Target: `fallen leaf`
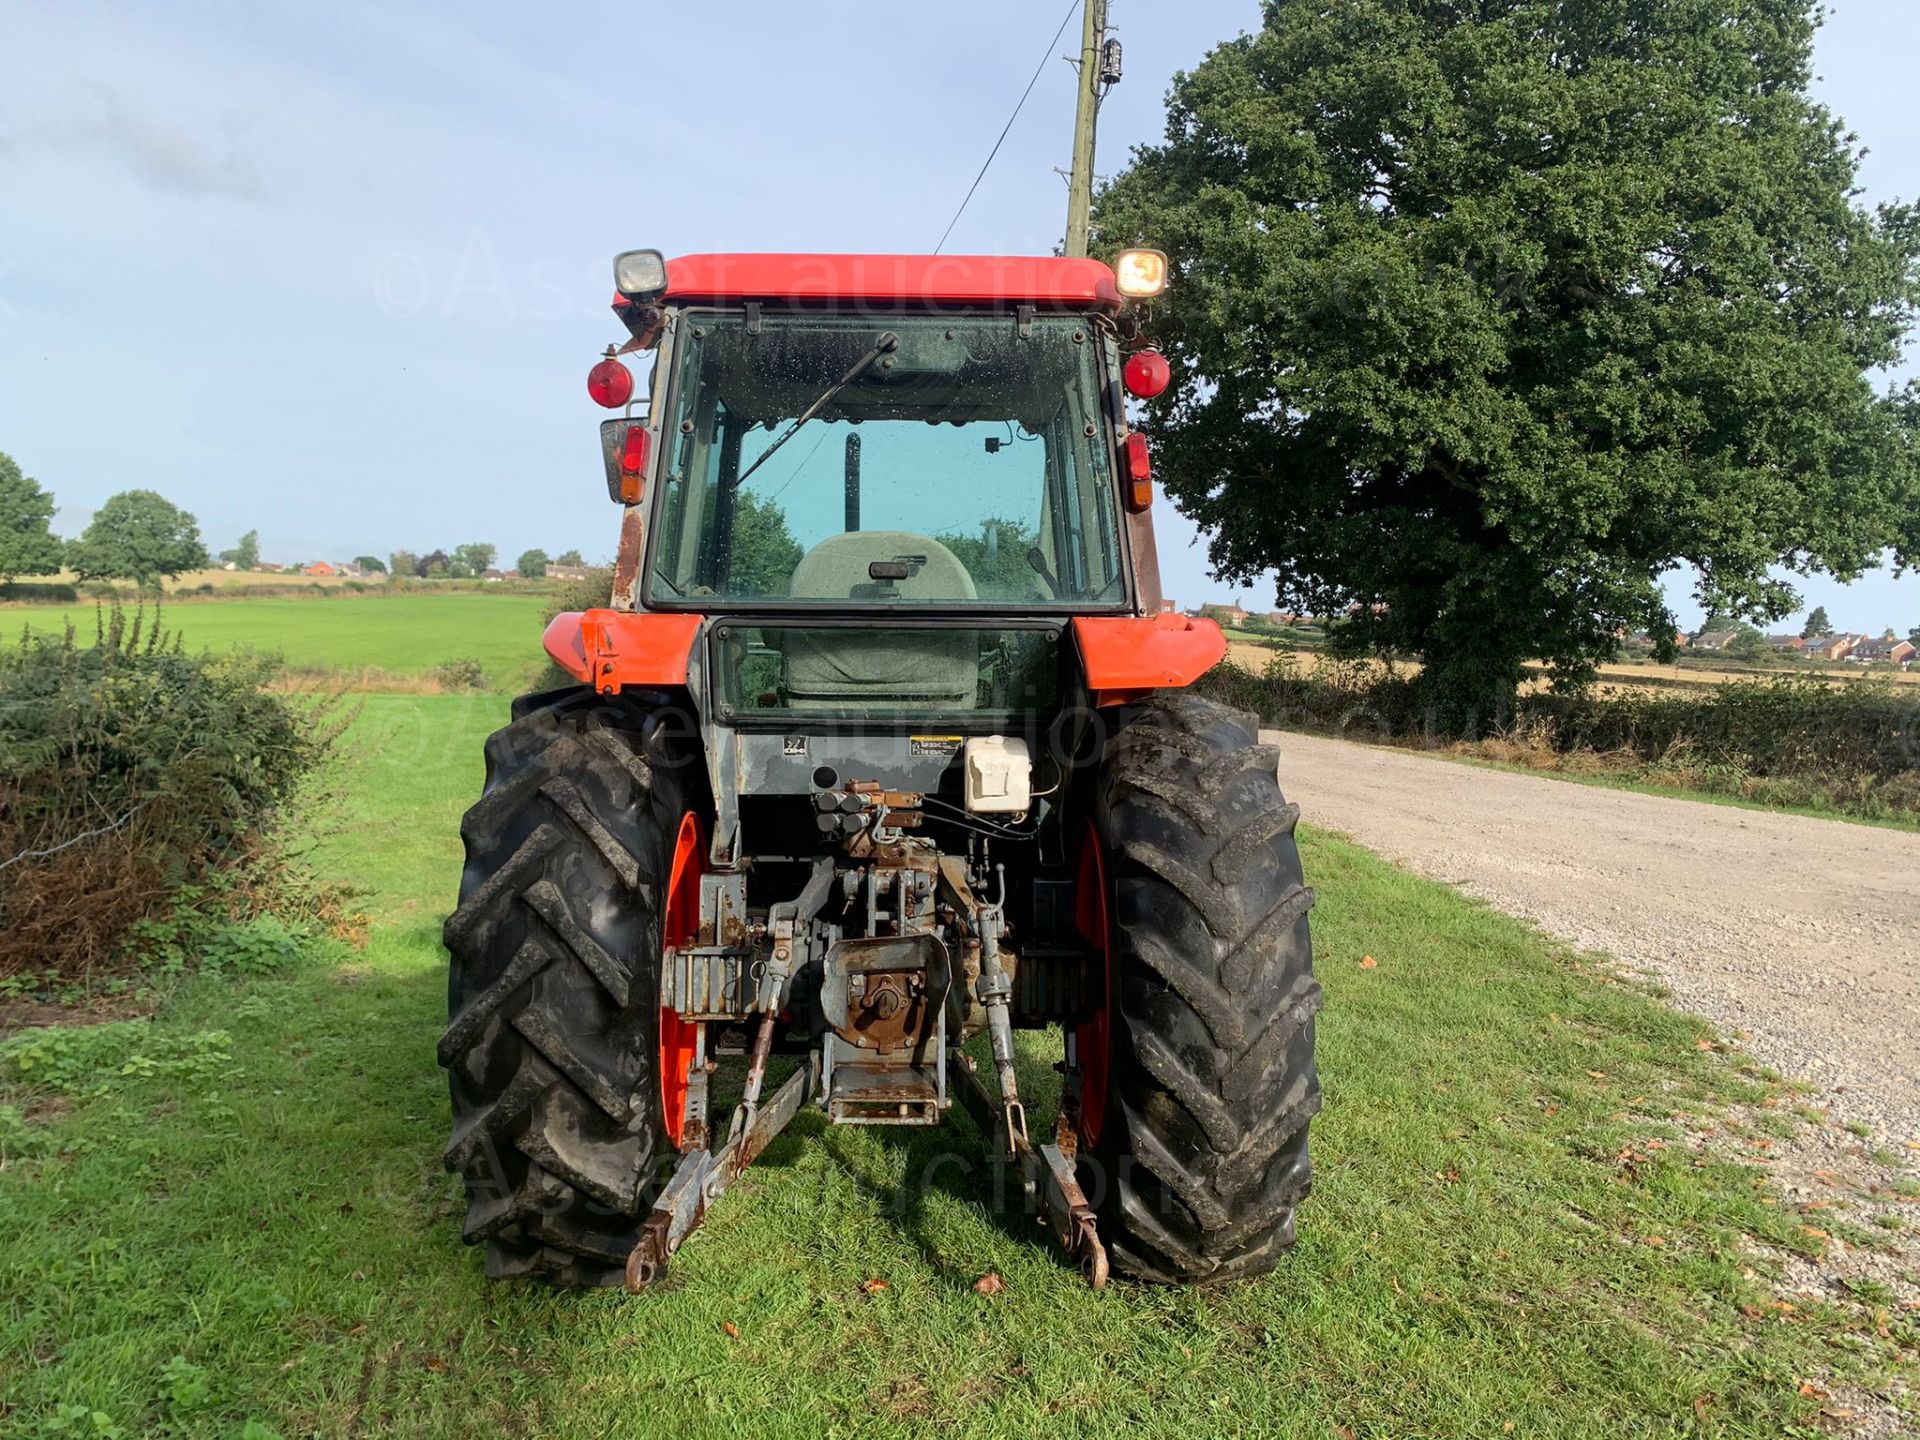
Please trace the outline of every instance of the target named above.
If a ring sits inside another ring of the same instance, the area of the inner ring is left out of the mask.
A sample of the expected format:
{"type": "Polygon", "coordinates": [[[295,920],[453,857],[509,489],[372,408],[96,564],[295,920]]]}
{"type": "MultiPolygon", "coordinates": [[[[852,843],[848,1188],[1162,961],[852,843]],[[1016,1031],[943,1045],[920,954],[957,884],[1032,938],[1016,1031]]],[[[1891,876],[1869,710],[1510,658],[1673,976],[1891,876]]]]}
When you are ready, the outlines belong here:
{"type": "Polygon", "coordinates": [[[1607,1073],[1603,1070],[1588,1069],[1585,1073],[1591,1078],[1599,1079],[1603,1079],[1607,1078],[1607,1073]]]}
{"type": "Polygon", "coordinates": [[[424,1363],[424,1368],[434,1374],[445,1374],[448,1370],[448,1364],[445,1359],[437,1356],[427,1358],[424,1363]]]}
{"type": "Polygon", "coordinates": [[[366,1323],[362,1322],[350,1327],[345,1334],[350,1337],[360,1334],[366,1331],[368,1327],[366,1323]]]}
{"type": "Polygon", "coordinates": [[[1707,1418],[1707,1409],[1712,1398],[1710,1394],[1703,1393],[1695,1398],[1693,1402],[1693,1408],[1698,1419],[1704,1424],[1707,1418]]]}
{"type": "Polygon", "coordinates": [[[1511,1434],[1514,1429],[1514,1425],[1512,1421],[1505,1421],[1502,1426],[1502,1433],[1507,1434],[1511,1434]]]}
{"type": "Polygon", "coordinates": [[[1336,1424],[1333,1429],[1340,1440],[1357,1440],[1356,1433],[1348,1426],[1336,1424]]]}
{"type": "Polygon", "coordinates": [[[877,1278],[869,1278],[863,1282],[861,1288],[866,1294],[874,1294],[887,1291],[890,1287],[885,1280],[877,1278]]]}
{"type": "Polygon", "coordinates": [[[1006,1288],[1004,1280],[996,1273],[990,1272],[977,1279],[972,1289],[977,1293],[983,1295],[993,1295],[1001,1293],[1006,1288]]]}
{"type": "Polygon", "coordinates": [[[1667,1242],[1663,1236],[1656,1234],[1651,1234],[1645,1237],[1645,1243],[1654,1247],[1664,1247],[1667,1242]]]}
{"type": "Polygon", "coordinates": [[[1560,1107],[1556,1104],[1548,1104],[1544,1110],[1544,1114],[1549,1117],[1556,1115],[1560,1107]]]}
{"type": "Polygon", "coordinates": [[[1717,1048],[1713,1041],[1703,1038],[1698,1038],[1695,1043],[1697,1049],[1703,1052],[1710,1052],[1717,1048]]]}
{"type": "Polygon", "coordinates": [[[1801,1396],[1809,1398],[1829,1398],[1829,1391],[1807,1380],[1801,1384],[1798,1392],[1801,1396]]]}
{"type": "Polygon", "coordinates": [[[1829,1232],[1815,1227],[1807,1226],[1800,1226],[1801,1231],[1810,1237],[1824,1241],[1830,1238],[1829,1232]]]}
{"type": "Polygon", "coordinates": [[[738,1326],[732,1322],[723,1322],[722,1328],[729,1338],[738,1340],[740,1333],[738,1326]]]}
{"type": "Polygon", "coordinates": [[[1376,959],[1370,955],[1365,955],[1359,962],[1359,968],[1368,970],[1377,968],[1378,963],[1376,959]]]}

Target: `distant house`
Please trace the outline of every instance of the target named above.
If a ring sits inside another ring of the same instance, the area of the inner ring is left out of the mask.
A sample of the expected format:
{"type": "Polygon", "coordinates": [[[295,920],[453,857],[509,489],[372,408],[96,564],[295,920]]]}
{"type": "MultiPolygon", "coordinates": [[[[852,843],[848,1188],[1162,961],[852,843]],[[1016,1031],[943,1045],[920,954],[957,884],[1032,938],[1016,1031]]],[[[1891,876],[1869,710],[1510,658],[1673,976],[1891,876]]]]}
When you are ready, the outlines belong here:
{"type": "Polygon", "coordinates": [[[1740,632],[1727,630],[1703,631],[1693,637],[1692,644],[1694,648],[1706,650],[1725,650],[1738,636],[1740,632]]]}
{"type": "Polygon", "coordinates": [[[1802,647],[1802,654],[1831,661],[1845,658],[1858,642],[1865,637],[1851,634],[1829,634],[1806,640],[1802,647]]]}
{"type": "Polygon", "coordinates": [[[1163,597],[1160,603],[1160,613],[1165,614],[1170,614],[1177,613],[1177,605],[1175,601],[1169,598],[1163,597]]]}
{"type": "Polygon", "coordinates": [[[1764,642],[1768,649],[1798,652],[1803,650],[1807,642],[1802,636],[1788,634],[1786,635],[1767,635],[1764,642]]]}
{"type": "Polygon", "coordinates": [[[317,561],[305,567],[303,573],[310,576],[328,577],[337,576],[340,572],[338,568],[329,562],[323,561],[317,561]]]}
{"type": "Polygon", "coordinates": [[[1912,641],[1901,639],[1870,638],[1862,637],[1845,658],[1858,663],[1889,663],[1904,664],[1913,659],[1917,648],[1912,641]]]}
{"type": "Polygon", "coordinates": [[[1301,618],[1298,613],[1288,610],[1277,610],[1268,613],[1268,619],[1271,624],[1277,627],[1291,627],[1301,618]]]}
{"type": "Polygon", "coordinates": [[[1226,605],[1218,604],[1210,604],[1202,607],[1203,614],[1225,627],[1244,627],[1248,621],[1249,613],[1242,607],[1237,604],[1226,605]]]}
{"type": "Polygon", "coordinates": [[[342,577],[356,579],[363,578],[365,574],[363,567],[356,563],[350,562],[342,562],[334,567],[334,572],[342,577]]]}
{"type": "Polygon", "coordinates": [[[280,573],[288,567],[279,563],[261,562],[255,567],[259,572],[272,573],[280,573]]]}
{"type": "Polygon", "coordinates": [[[481,575],[482,580],[491,583],[521,579],[518,570],[510,570],[486,569],[481,575]]]}
{"type": "Polygon", "coordinates": [[[584,580],[587,576],[587,568],[583,566],[573,566],[549,564],[546,570],[546,577],[550,579],[565,580],[584,580]]]}

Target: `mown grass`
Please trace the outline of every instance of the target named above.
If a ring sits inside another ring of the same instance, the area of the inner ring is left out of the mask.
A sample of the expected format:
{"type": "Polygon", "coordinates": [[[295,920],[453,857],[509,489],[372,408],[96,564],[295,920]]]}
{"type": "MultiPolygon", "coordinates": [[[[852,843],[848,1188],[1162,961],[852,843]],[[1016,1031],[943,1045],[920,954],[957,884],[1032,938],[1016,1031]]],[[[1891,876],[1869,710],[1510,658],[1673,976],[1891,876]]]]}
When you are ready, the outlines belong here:
{"type": "MultiPolygon", "coordinates": [[[[1,1093],[0,1432],[36,1436],[73,1406],[119,1433],[333,1435],[1078,1435],[1467,1436],[1780,1435],[1825,1433],[1810,1377],[1879,1383],[1920,1344],[1910,1316],[1870,1320],[1813,1305],[1773,1309],[1765,1263],[1742,1250],[1743,1235],[1804,1254],[1820,1243],[1749,1167],[1683,1145],[1687,1126],[1729,1126],[1727,1107],[1765,1102],[1771,1087],[1701,1050],[1706,1030],[1515,923],[1327,837],[1307,837],[1321,975],[1330,996],[1319,1033],[1328,1107],[1315,1129],[1318,1188],[1301,1213],[1299,1249],[1267,1280],[1226,1291],[1085,1290],[1028,1220],[993,1210],[979,1141],[962,1120],[937,1133],[830,1130],[808,1119],[774,1146],[677,1258],[669,1289],[637,1299],[489,1285],[458,1240],[459,1192],[439,1166],[447,1102],[432,1056],[445,1005],[438,926],[458,877],[457,817],[479,783],[478,741],[503,709],[484,697],[370,697],[364,702],[347,803],[318,853],[331,875],[364,886],[376,923],[363,953],[325,952],[279,977],[186,985],[156,1020],[110,1036],[96,1074],[48,1088],[15,1073],[1,1093]],[[972,1282],[991,1270],[1007,1289],[984,1298],[972,1282]]],[[[1023,1079],[1045,1109],[1051,1039],[1023,1036],[1023,1079]]]]}
{"type": "MultiPolygon", "coordinates": [[[[399,676],[425,676],[447,660],[476,659],[500,689],[510,689],[529,680],[546,662],[539,642],[547,600],[544,596],[461,593],[327,599],[253,598],[210,604],[178,604],[163,606],[168,627],[183,634],[189,649],[223,651],[239,647],[280,653],[295,668],[332,667],[350,675],[368,668],[399,676]]],[[[87,605],[62,608],[28,607],[0,611],[0,624],[56,632],[71,622],[84,638],[93,631],[96,610],[87,605]]]]}

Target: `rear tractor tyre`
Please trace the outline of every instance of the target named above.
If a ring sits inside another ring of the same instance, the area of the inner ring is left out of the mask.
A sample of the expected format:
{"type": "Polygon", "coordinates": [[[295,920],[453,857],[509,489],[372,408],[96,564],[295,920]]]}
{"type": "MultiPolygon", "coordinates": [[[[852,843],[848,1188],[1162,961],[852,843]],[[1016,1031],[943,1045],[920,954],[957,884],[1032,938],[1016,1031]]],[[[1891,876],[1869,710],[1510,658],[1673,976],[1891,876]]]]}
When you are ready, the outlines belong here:
{"type": "Polygon", "coordinates": [[[1117,1270],[1140,1280],[1184,1284],[1218,1282],[1263,1274],[1294,1241],[1294,1209],[1311,1188],[1306,1129],[1321,1103],[1314,1058],[1314,1018],[1323,997],[1313,973],[1307,914],[1314,896],[1304,885],[1294,831],[1298,810],[1284,801],[1276,778],[1277,751],[1259,744],[1253,717],[1186,692],[1166,692],[1122,711],[1107,746],[1080,872],[1081,929],[1107,957],[1107,1009],[1076,1033],[1085,1085],[1080,1131],[1081,1176],[1117,1270]]]}
{"type": "Polygon", "coordinates": [[[676,871],[688,871],[689,838],[701,834],[689,788],[700,784],[698,765],[675,762],[653,709],[632,700],[572,688],[516,701],[513,721],[486,742],[486,786],[461,825],[466,854],[458,905],[443,929],[450,955],[449,1026],[439,1045],[439,1062],[449,1070],[454,1135],[445,1162],[465,1179],[468,1202],[463,1238],[486,1247],[489,1276],[529,1276],[565,1286],[616,1285],[672,1148],[662,1093],[662,1069],[672,1070],[674,1045],[663,1046],[659,991],[664,912],[674,905],[676,871]]]}

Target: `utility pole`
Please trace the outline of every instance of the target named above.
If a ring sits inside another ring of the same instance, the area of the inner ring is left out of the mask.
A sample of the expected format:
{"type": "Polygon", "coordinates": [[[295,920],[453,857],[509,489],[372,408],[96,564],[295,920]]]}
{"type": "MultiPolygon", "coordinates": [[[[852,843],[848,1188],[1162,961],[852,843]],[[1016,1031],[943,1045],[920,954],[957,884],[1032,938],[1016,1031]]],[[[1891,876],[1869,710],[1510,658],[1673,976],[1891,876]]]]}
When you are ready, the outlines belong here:
{"type": "Polygon", "coordinates": [[[1065,247],[1068,257],[1085,257],[1088,253],[1097,112],[1103,68],[1103,49],[1106,36],[1107,0],[1084,0],[1082,37],[1078,70],[1078,89],[1065,247]]]}

